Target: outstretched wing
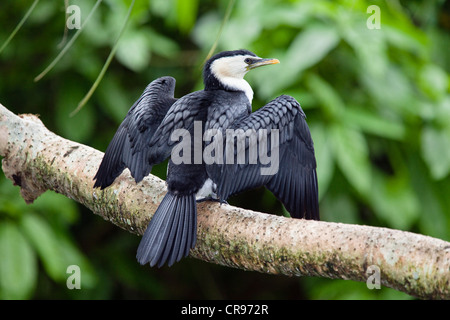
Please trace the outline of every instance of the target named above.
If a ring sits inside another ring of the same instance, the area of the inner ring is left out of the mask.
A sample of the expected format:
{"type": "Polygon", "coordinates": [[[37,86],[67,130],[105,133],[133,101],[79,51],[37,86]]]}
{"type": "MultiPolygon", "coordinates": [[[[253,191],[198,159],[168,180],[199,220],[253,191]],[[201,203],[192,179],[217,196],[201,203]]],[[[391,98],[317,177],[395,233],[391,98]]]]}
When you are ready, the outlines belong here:
{"type": "Polygon", "coordinates": [[[155,133],[170,108],[176,100],[174,97],[175,83],[175,79],[171,77],[162,77],[155,80],[149,84],[141,96],[130,109],[127,115],[119,127],[108,147],[106,151],[97,173],[94,178],[95,182],[94,187],[107,188],[120,175],[125,168],[129,168],[131,174],[137,182],[141,181],[151,170],[151,164],[147,161],[148,155],[148,150],[147,145],[155,133]]]}
{"type": "Polygon", "coordinates": [[[259,110],[235,122],[228,128],[224,143],[223,165],[213,164],[207,166],[209,176],[217,184],[217,195],[220,200],[225,200],[230,196],[239,192],[264,185],[281,201],[294,218],[319,219],[317,178],[316,173],[316,163],[313,144],[309,130],[305,120],[305,115],[298,102],[292,97],[284,95],[275,99],[259,110]]]}
{"type": "Polygon", "coordinates": [[[309,129],[306,122],[306,117],[297,101],[289,96],[289,103],[294,109],[298,111],[292,122],[294,126],[290,126],[284,144],[280,145],[280,163],[278,172],[273,177],[266,185],[266,186],[283,204],[292,217],[319,220],[318,187],[316,168],[316,162],[313,143],[309,129]]]}
{"type": "Polygon", "coordinates": [[[206,115],[211,101],[211,96],[209,92],[201,90],[186,95],[176,101],[168,111],[146,148],[148,149],[148,156],[147,161],[150,163],[158,163],[164,160],[170,156],[173,148],[176,144],[181,143],[186,147],[186,151],[191,151],[191,155],[187,155],[186,160],[190,163],[194,163],[196,159],[193,158],[196,153],[201,155],[202,145],[203,124],[206,119],[206,115]]]}

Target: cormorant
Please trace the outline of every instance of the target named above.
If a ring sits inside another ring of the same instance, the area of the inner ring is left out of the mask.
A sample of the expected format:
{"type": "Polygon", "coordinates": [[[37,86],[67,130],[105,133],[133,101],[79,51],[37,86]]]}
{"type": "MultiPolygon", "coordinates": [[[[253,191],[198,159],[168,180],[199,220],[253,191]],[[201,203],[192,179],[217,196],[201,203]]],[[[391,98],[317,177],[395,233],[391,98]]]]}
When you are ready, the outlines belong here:
{"type": "Polygon", "coordinates": [[[161,266],[166,263],[170,266],[189,254],[190,249],[195,246],[197,221],[196,199],[211,198],[223,202],[231,195],[256,187],[265,186],[279,199],[294,218],[319,219],[317,174],[313,143],[306,121],[306,117],[298,102],[292,97],[285,95],[280,96],[255,112],[250,111],[254,92],[244,77],[248,71],[261,66],[279,63],[278,59],[261,59],[248,50],[237,50],[218,53],[207,61],[203,70],[204,90],[193,92],[178,99],[174,98],[175,79],[168,77],[159,78],[150,83],[143,94],[130,110],[109,145],[96,175],[94,187],[107,188],[127,166],[137,183],[151,171],[152,166],[170,157],[166,182],[168,191],[148,225],[137,251],[137,258],[140,263],[161,266]],[[253,159],[255,150],[260,153],[253,159]],[[267,158],[272,159],[274,163],[268,163],[267,158]]]}

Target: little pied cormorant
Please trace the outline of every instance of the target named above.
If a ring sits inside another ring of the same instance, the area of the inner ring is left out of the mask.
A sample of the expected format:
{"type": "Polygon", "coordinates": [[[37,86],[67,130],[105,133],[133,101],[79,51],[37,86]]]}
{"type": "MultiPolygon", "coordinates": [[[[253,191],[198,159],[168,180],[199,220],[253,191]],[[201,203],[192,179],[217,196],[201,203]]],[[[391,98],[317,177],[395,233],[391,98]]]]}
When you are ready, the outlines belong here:
{"type": "MultiPolygon", "coordinates": [[[[202,122],[202,130],[214,129],[224,131],[229,129],[256,130],[275,130],[279,133],[277,147],[280,166],[274,175],[260,175],[261,163],[215,163],[209,164],[193,162],[176,164],[170,158],[168,166],[167,182],[168,191],[151,220],[139,245],[137,256],[139,263],[161,266],[165,264],[171,265],[187,255],[196,242],[197,220],[196,198],[212,196],[223,203],[229,196],[256,187],[265,186],[279,199],[294,218],[319,219],[317,174],[313,142],[305,119],[305,115],[298,102],[292,97],[285,95],[280,96],[255,112],[251,112],[253,90],[244,78],[248,71],[261,66],[279,63],[278,59],[261,59],[248,50],[220,52],[208,60],[203,69],[204,90],[193,92],[178,99],[174,98],[175,80],[171,77],[158,78],[149,84],[142,95],[131,108],[109,145],[95,177],[94,187],[107,188],[127,167],[137,183],[150,173],[152,166],[169,158],[176,142],[170,138],[175,129],[185,129],[192,135],[194,131],[194,122],[202,122]]],[[[249,152],[248,142],[244,151],[249,152]]],[[[208,143],[202,143],[202,149],[208,143]]]]}

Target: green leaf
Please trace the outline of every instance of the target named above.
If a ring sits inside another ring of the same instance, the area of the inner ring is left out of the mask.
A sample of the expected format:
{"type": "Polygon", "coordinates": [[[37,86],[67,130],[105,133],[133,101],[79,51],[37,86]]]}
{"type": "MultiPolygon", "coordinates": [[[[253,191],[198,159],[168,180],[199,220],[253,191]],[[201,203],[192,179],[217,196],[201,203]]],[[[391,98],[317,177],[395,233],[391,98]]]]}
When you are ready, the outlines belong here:
{"type": "Polygon", "coordinates": [[[286,87],[301,77],[303,72],[320,62],[328,53],[336,47],[340,40],[339,34],[333,27],[328,25],[314,24],[304,31],[298,34],[288,49],[286,56],[281,59],[280,66],[275,69],[273,67],[271,77],[267,78],[268,84],[263,86],[268,95],[270,95],[286,87]]]}
{"type": "MultiPolygon", "coordinates": [[[[81,287],[85,289],[94,288],[97,284],[99,280],[96,271],[93,267],[90,262],[76,246],[66,237],[61,236],[59,239],[60,245],[60,251],[62,255],[62,258],[65,263],[64,268],[65,273],[68,266],[72,265],[76,265],[80,268],[81,276],[81,287]]],[[[66,273],[66,277],[68,276],[66,273]]]]}
{"type": "Polygon", "coordinates": [[[151,48],[153,52],[163,57],[170,58],[175,58],[178,53],[180,49],[177,43],[171,39],[152,30],[148,28],[147,32],[147,36],[151,45],[151,48]]]}
{"type": "Polygon", "coordinates": [[[221,31],[223,27],[223,34],[220,30],[219,33],[221,37],[220,42],[224,48],[249,48],[256,40],[261,33],[263,26],[260,20],[260,15],[262,6],[260,1],[241,1],[229,0],[227,11],[223,14],[221,31]],[[254,13],[249,16],[248,12],[254,13]],[[229,19],[231,13],[232,19],[229,19]],[[234,6],[234,1],[237,4],[234,6]]]}
{"type": "Polygon", "coordinates": [[[345,223],[354,224],[359,222],[358,217],[358,209],[357,204],[351,196],[347,194],[338,194],[330,192],[321,202],[320,210],[320,214],[321,218],[325,221],[345,223]]]}
{"type": "MultiPolygon", "coordinates": [[[[434,237],[450,241],[450,233],[449,235],[450,225],[448,199],[449,192],[449,187],[442,187],[434,181],[431,178],[425,165],[419,155],[411,153],[406,164],[409,172],[414,172],[410,176],[412,186],[414,189],[416,197],[419,202],[422,213],[419,218],[420,219],[419,228],[421,233],[434,237]]],[[[448,186],[448,182],[443,179],[442,185],[448,186]]]]}
{"type": "Polygon", "coordinates": [[[361,72],[361,80],[372,98],[371,103],[384,113],[392,113],[394,112],[402,116],[419,115],[422,111],[418,102],[413,84],[411,80],[404,71],[397,65],[392,64],[385,72],[383,78],[378,78],[364,72],[361,72]]]}
{"type": "Polygon", "coordinates": [[[370,290],[365,282],[347,281],[349,280],[336,279],[330,282],[326,279],[313,277],[308,277],[305,282],[307,287],[306,291],[309,292],[310,299],[321,300],[410,300],[412,297],[402,292],[394,290],[394,289],[382,286],[379,290],[370,290]]]}
{"type": "Polygon", "coordinates": [[[74,78],[73,80],[67,80],[63,82],[59,91],[57,98],[56,123],[59,130],[59,134],[70,140],[81,142],[91,136],[91,134],[94,128],[94,117],[92,108],[85,108],[73,117],[69,117],[74,108],[74,102],[82,100],[83,95],[82,88],[74,78]]]}
{"type": "Polygon", "coordinates": [[[443,98],[448,91],[449,85],[449,77],[446,72],[436,65],[432,64],[427,64],[420,70],[419,79],[419,83],[424,92],[431,98],[434,100],[438,100],[443,98]]]}
{"type": "Polygon", "coordinates": [[[260,18],[265,28],[273,30],[281,26],[287,25],[298,28],[304,25],[309,20],[310,16],[320,9],[316,2],[309,2],[301,1],[303,2],[284,3],[280,3],[275,6],[263,6],[264,11],[262,13],[260,18]]]}
{"type": "Polygon", "coordinates": [[[112,60],[115,56],[117,50],[119,46],[119,42],[128,24],[129,19],[134,6],[135,0],[130,0],[132,1],[128,9],[125,20],[121,27],[119,34],[105,62],[101,70],[96,79],[89,90],[84,97],[78,104],[77,106],[70,114],[71,117],[78,113],[84,106],[93,94],[103,78],[112,60]]]}
{"type": "Polygon", "coordinates": [[[313,139],[317,165],[318,184],[319,194],[319,199],[321,199],[326,192],[333,176],[334,170],[334,161],[331,142],[330,135],[326,127],[325,127],[320,124],[311,123],[313,124],[309,124],[310,129],[312,138],[313,139]]]}
{"type": "Polygon", "coordinates": [[[442,179],[448,175],[450,170],[450,130],[441,129],[441,130],[430,126],[423,128],[421,139],[421,147],[422,155],[430,170],[432,177],[437,180],[442,179]]]}
{"type": "Polygon", "coordinates": [[[30,241],[30,242],[37,252],[41,260],[48,275],[55,281],[62,281],[66,276],[66,266],[63,261],[58,238],[47,222],[41,217],[31,212],[26,214],[25,214],[21,220],[20,225],[24,233],[30,241]]]}
{"type": "Polygon", "coordinates": [[[405,128],[404,124],[390,120],[384,119],[378,115],[373,112],[367,111],[361,108],[346,108],[344,112],[343,118],[345,118],[347,122],[357,127],[361,130],[367,133],[373,134],[381,137],[398,140],[402,140],[405,135],[405,128]]]}
{"type": "Polygon", "coordinates": [[[288,50],[288,54],[286,58],[288,62],[290,72],[294,74],[300,73],[321,61],[330,51],[336,47],[340,40],[340,37],[337,31],[330,25],[315,24],[311,26],[297,36],[293,41],[288,50]]]}
{"type": "Polygon", "coordinates": [[[48,72],[54,68],[54,67],[71,47],[81,33],[90,18],[94,13],[101,2],[101,0],[97,0],[97,1],[93,8],[83,23],[80,29],[77,30],[75,34],[71,39],[64,47],[57,56],[40,74],[35,77],[34,81],[38,81],[44,77],[48,72]]]}
{"type": "Polygon", "coordinates": [[[120,43],[116,53],[117,58],[123,65],[136,72],[140,72],[144,70],[148,65],[150,60],[151,54],[150,42],[149,42],[147,33],[142,31],[134,30],[125,33],[120,40],[120,43]]]}
{"type": "Polygon", "coordinates": [[[386,37],[386,41],[391,45],[396,47],[406,52],[418,52],[421,56],[425,56],[428,49],[428,45],[426,35],[422,32],[418,32],[410,27],[401,27],[393,25],[388,25],[387,23],[383,25],[383,30],[386,37]]]}
{"type": "Polygon", "coordinates": [[[345,104],[338,92],[325,80],[321,77],[317,75],[309,72],[306,78],[306,83],[308,88],[315,97],[319,103],[325,113],[330,119],[337,120],[341,118],[343,113],[345,109],[345,104]]]}
{"type": "Polygon", "coordinates": [[[334,148],[335,156],[339,167],[351,185],[362,194],[367,195],[369,192],[372,178],[368,156],[368,149],[366,141],[364,137],[360,132],[348,127],[340,125],[334,125],[330,130],[334,148]]]}
{"type": "MultiPolygon", "coordinates": [[[[137,93],[130,101],[130,95],[126,93],[125,89],[121,86],[120,81],[114,77],[110,76],[103,79],[102,84],[98,89],[97,94],[98,98],[100,101],[100,106],[106,114],[110,116],[119,124],[123,121],[128,111],[136,100],[138,99],[141,93],[137,93]]],[[[145,84],[142,84],[142,92],[144,89],[145,84]]]]}
{"type": "Polygon", "coordinates": [[[412,188],[406,172],[403,171],[395,176],[387,177],[379,172],[373,175],[372,194],[370,199],[377,215],[377,216],[388,223],[389,227],[402,230],[408,230],[415,223],[419,216],[419,203],[412,188]]]}
{"type": "Polygon", "coordinates": [[[33,202],[32,206],[28,206],[28,210],[33,209],[34,212],[44,214],[51,221],[57,223],[62,226],[66,226],[68,227],[76,222],[79,217],[78,206],[77,208],[76,202],[71,199],[66,197],[63,195],[49,190],[43,194],[37,199],[33,202]]]}
{"type": "Polygon", "coordinates": [[[10,34],[6,41],[4,42],[0,48],[0,53],[4,50],[9,43],[14,37],[16,33],[17,33],[28,18],[33,11],[39,1],[40,0],[35,0],[30,7],[24,16],[16,27],[10,34]]]}
{"type": "Polygon", "coordinates": [[[351,47],[352,47],[356,56],[354,63],[359,65],[360,72],[370,77],[373,77],[378,80],[383,80],[385,76],[385,73],[388,68],[389,59],[387,57],[387,48],[384,33],[380,30],[371,30],[366,27],[366,19],[361,18],[360,16],[346,15],[345,19],[341,17],[338,19],[339,23],[339,30],[343,40],[351,47]]]}
{"type": "Polygon", "coordinates": [[[176,0],[177,20],[177,24],[179,28],[182,32],[187,33],[194,26],[197,16],[197,12],[199,4],[197,0],[192,0],[188,1],[184,0],[176,0]]]}
{"type": "Polygon", "coordinates": [[[14,223],[7,221],[3,221],[0,225],[0,299],[26,299],[30,297],[36,285],[37,277],[37,267],[36,260],[30,245],[14,223]]]}

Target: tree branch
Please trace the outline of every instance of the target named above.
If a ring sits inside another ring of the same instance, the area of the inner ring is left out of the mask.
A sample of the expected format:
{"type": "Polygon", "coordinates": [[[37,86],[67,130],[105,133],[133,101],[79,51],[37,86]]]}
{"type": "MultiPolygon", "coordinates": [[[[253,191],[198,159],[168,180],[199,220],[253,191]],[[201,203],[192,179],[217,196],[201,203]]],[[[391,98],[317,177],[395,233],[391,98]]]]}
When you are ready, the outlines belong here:
{"type": "MultiPolygon", "coordinates": [[[[450,242],[404,231],[366,226],[293,219],[251,211],[211,202],[198,203],[198,238],[196,247],[191,252],[191,256],[206,261],[242,269],[291,276],[314,276],[366,281],[373,271],[379,270],[381,284],[420,298],[433,299],[450,299],[450,242]]],[[[150,175],[137,185],[127,171],[119,177],[112,186],[104,190],[93,189],[93,177],[104,154],[85,145],[64,139],[49,131],[37,117],[32,115],[15,115],[0,104],[0,155],[4,156],[2,167],[5,175],[21,188],[21,193],[26,202],[30,203],[47,190],[54,190],[82,204],[105,219],[132,233],[143,234],[150,219],[166,192],[164,181],[150,175]]]]}

